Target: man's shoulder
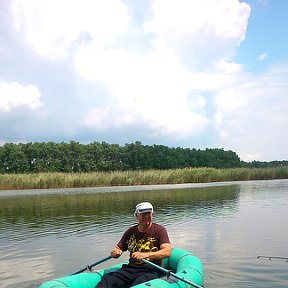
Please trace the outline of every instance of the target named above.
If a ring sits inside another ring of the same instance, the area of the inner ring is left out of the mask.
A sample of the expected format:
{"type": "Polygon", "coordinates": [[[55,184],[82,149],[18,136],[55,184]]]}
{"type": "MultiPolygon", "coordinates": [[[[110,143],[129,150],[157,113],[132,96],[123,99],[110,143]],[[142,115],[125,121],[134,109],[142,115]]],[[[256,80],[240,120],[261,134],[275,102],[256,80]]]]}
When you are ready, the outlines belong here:
{"type": "Polygon", "coordinates": [[[137,224],[135,225],[131,226],[125,231],[129,232],[127,231],[133,231],[137,229],[138,225],[137,224]]]}
{"type": "Polygon", "coordinates": [[[166,228],[160,224],[156,223],[153,223],[154,227],[154,229],[155,229],[164,230],[162,229],[166,230],[166,228]]]}

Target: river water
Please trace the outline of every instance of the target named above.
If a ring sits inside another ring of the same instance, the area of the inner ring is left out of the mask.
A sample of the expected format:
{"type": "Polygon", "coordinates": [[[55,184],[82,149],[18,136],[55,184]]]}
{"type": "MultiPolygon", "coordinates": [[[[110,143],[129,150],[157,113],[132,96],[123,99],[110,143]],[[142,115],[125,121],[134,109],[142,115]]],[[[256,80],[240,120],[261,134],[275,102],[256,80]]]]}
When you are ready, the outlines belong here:
{"type": "MultiPolygon", "coordinates": [[[[181,185],[143,186],[104,188],[13,191],[0,191],[0,287],[23,288],[37,287],[44,281],[72,273],[109,255],[111,248],[115,245],[125,229],[136,222],[133,215],[135,204],[141,201],[150,201],[155,207],[154,222],[162,224],[167,228],[172,245],[188,251],[199,257],[203,261],[205,276],[205,287],[272,287],[276,288],[288,287],[288,261],[277,259],[257,259],[258,255],[288,257],[288,226],[286,222],[288,215],[288,180],[274,180],[272,181],[258,181],[181,185]]],[[[128,259],[126,253],[118,260],[111,260],[101,264],[98,269],[128,259]]]]}

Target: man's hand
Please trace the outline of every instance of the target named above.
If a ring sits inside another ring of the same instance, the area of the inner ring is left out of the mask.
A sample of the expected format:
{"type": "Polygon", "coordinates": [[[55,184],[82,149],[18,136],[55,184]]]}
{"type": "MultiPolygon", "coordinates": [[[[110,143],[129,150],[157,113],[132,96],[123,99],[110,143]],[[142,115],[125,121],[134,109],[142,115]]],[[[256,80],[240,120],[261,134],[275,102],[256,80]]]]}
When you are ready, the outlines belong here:
{"type": "Polygon", "coordinates": [[[132,258],[136,260],[140,260],[145,258],[149,259],[162,259],[170,257],[171,255],[172,248],[170,243],[164,243],[160,246],[160,250],[156,251],[146,252],[138,252],[140,251],[134,252],[131,256],[132,258]]]}
{"type": "Polygon", "coordinates": [[[111,252],[110,254],[112,258],[119,258],[122,254],[122,250],[117,246],[115,246],[111,252]]]}
{"type": "Polygon", "coordinates": [[[132,254],[132,258],[136,260],[140,260],[144,258],[147,258],[149,256],[147,252],[135,252],[132,254]]]}

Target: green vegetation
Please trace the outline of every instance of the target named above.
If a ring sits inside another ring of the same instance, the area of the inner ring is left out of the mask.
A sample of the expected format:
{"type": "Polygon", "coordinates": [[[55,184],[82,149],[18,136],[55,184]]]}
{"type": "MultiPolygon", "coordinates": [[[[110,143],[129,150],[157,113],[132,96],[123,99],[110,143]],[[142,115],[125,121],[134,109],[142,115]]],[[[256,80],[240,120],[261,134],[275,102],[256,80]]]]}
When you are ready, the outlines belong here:
{"type": "Polygon", "coordinates": [[[105,186],[132,185],[175,184],[186,183],[200,183],[245,180],[259,180],[284,179],[288,179],[288,167],[264,168],[235,168],[227,169],[205,168],[189,168],[169,170],[146,170],[99,172],[87,173],[44,173],[22,174],[0,174],[0,190],[21,189],[64,188],[90,187],[105,186]]]}
{"type": "Polygon", "coordinates": [[[81,173],[105,171],[150,170],[156,169],[161,170],[208,167],[215,168],[264,168],[284,166],[288,166],[288,161],[259,162],[255,161],[248,163],[241,161],[237,154],[232,151],[225,151],[222,149],[209,149],[201,150],[185,148],[171,148],[161,145],[143,145],[137,141],[133,143],[122,146],[115,144],[102,143],[94,142],[86,145],[72,141],[68,143],[52,143],[54,142],[41,143],[37,142],[24,144],[22,143],[17,144],[7,143],[0,147],[0,174],[45,173],[62,172],[73,173],[71,172],[81,173]]]}
{"type": "Polygon", "coordinates": [[[138,142],[123,145],[93,142],[89,144],[82,144],[72,141],[68,143],[55,143],[51,142],[43,143],[36,142],[34,143],[20,144],[7,143],[0,147],[0,189],[36,189],[47,188],[113,186],[122,185],[143,185],[189,183],[200,183],[225,181],[271,179],[288,178],[288,161],[258,162],[246,163],[241,160],[235,152],[221,149],[210,149],[200,150],[184,148],[171,148],[161,145],[145,146],[138,142]]]}
{"type": "Polygon", "coordinates": [[[101,143],[95,142],[85,145],[72,141],[68,143],[55,143],[51,142],[45,143],[36,143],[19,144],[7,143],[0,147],[0,173],[7,174],[21,173],[62,172],[73,172],[80,173],[104,171],[150,170],[157,169],[164,170],[191,167],[235,168],[240,167],[241,161],[235,152],[218,149],[210,149],[202,150],[178,148],[171,148],[161,145],[147,146],[137,142],[123,146],[116,144],[101,143]]]}

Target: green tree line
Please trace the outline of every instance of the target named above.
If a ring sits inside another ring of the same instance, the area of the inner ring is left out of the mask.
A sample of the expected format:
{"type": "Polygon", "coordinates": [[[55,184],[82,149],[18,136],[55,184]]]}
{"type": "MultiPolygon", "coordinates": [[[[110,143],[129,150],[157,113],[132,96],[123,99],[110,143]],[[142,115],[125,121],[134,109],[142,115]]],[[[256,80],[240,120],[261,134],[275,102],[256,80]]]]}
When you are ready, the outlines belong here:
{"type": "Polygon", "coordinates": [[[18,143],[20,144],[8,143],[0,146],[0,174],[54,172],[86,172],[126,170],[141,170],[158,169],[162,170],[171,169],[178,169],[190,167],[195,168],[201,167],[224,168],[238,168],[242,167],[255,168],[260,168],[284,166],[288,166],[288,161],[281,161],[263,162],[255,161],[248,163],[241,161],[237,154],[232,151],[224,151],[224,149],[207,149],[203,150],[186,148],[172,148],[162,145],[143,145],[140,141],[122,146],[115,144],[109,144],[105,142],[94,142],[87,144],[83,144],[73,141],[60,143],[48,142],[18,143]]]}
{"type": "Polygon", "coordinates": [[[240,159],[236,153],[232,151],[225,151],[222,149],[207,149],[203,150],[184,148],[172,148],[162,145],[143,145],[140,141],[122,146],[115,144],[109,144],[105,142],[94,142],[87,144],[83,144],[73,141],[60,143],[48,142],[18,143],[20,144],[7,143],[0,147],[0,173],[29,173],[52,172],[85,172],[126,170],[169,169],[174,169],[190,167],[200,167],[231,168],[240,167],[241,163],[240,159]]]}

